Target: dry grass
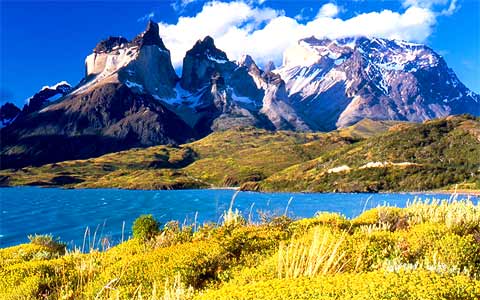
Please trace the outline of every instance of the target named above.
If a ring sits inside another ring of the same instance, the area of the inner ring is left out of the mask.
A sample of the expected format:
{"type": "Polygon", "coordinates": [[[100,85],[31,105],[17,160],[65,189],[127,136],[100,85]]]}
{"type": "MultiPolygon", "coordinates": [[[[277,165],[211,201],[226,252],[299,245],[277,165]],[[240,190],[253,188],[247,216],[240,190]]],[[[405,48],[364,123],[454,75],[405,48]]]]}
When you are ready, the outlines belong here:
{"type": "Polygon", "coordinates": [[[235,200],[239,192],[238,190],[232,197],[229,207],[229,209],[222,214],[222,224],[225,226],[234,226],[241,225],[245,223],[245,220],[239,210],[237,209],[234,210],[233,207],[235,200]]]}
{"type": "Polygon", "coordinates": [[[345,265],[343,258],[345,257],[345,252],[341,251],[340,247],[345,240],[345,233],[338,237],[327,231],[322,231],[318,227],[313,230],[313,235],[310,240],[308,236],[297,239],[293,239],[288,245],[281,244],[278,254],[278,263],[277,268],[278,274],[278,278],[297,278],[303,276],[312,277],[317,275],[334,274],[341,272],[345,265]]]}
{"type": "Polygon", "coordinates": [[[419,198],[415,198],[412,202],[408,203],[405,211],[408,216],[408,220],[411,225],[425,223],[445,224],[448,228],[458,232],[468,233],[480,229],[480,208],[479,204],[474,204],[470,199],[462,200],[457,200],[455,196],[453,196],[448,200],[440,200],[435,198],[423,200],[419,198]]]}
{"type": "Polygon", "coordinates": [[[165,282],[165,286],[163,298],[160,299],[167,300],[187,300],[192,298],[194,294],[194,289],[190,286],[187,288],[184,283],[183,284],[181,278],[180,274],[177,274],[174,279],[173,283],[171,285],[168,280],[165,282]]]}

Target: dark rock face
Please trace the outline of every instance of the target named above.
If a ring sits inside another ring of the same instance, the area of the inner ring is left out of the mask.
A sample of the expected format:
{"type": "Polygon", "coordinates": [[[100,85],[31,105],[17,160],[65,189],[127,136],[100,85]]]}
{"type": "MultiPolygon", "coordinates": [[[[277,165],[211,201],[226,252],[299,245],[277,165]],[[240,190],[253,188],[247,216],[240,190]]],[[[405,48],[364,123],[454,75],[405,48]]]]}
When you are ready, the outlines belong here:
{"type": "Polygon", "coordinates": [[[111,36],[106,39],[99,42],[96,46],[93,51],[95,53],[101,53],[110,52],[117,48],[124,47],[129,47],[136,46],[140,47],[151,45],[157,45],[160,49],[168,51],[159,35],[159,29],[158,24],[150,20],[148,23],[145,31],[134,38],[131,42],[127,39],[123,37],[113,37],[111,36]]]}
{"type": "Polygon", "coordinates": [[[45,106],[53,97],[58,96],[64,96],[70,92],[72,88],[68,83],[63,82],[51,87],[45,87],[30,98],[23,108],[23,113],[31,113],[39,110],[45,106]]]}
{"type": "Polygon", "coordinates": [[[158,24],[150,21],[147,26],[146,30],[133,39],[131,42],[122,38],[120,41],[114,40],[110,42],[104,41],[99,44],[115,45],[112,47],[103,47],[101,52],[95,51],[86,58],[86,76],[82,83],[86,84],[94,82],[109,81],[117,81],[125,83],[140,93],[147,92],[151,94],[162,98],[173,97],[175,96],[174,88],[178,80],[177,76],[171,62],[170,52],[165,46],[159,35],[159,29],[158,24]]]}
{"type": "Polygon", "coordinates": [[[21,111],[17,106],[12,103],[8,102],[7,102],[0,107],[0,127],[3,127],[8,125],[19,115],[21,111]]]}
{"type": "Polygon", "coordinates": [[[137,45],[140,47],[151,45],[155,45],[159,47],[159,48],[163,50],[168,51],[159,35],[159,29],[158,24],[150,20],[147,25],[147,27],[145,31],[144,32],[133,39],[132,44],[137,45]]]}
{"type": "Polygon", "coordinates": [[[41,111],[19,117],[11,126],[1,129],[2,149],[0,158],[2,162],[2,168],[16,168],[28,165],[39,165],[63,160],[87,158],[134,147],[142,147],[160,144],[175,144],[182,143],[195,136],[191,128],[158,101],[151,96],[146,94],[140,95],[133,92],[125,85],[118,83],[107,84],[80,95],[70,95],[62,102],[52,105],[41,111]]]}
{"type": "Polygon", "coordinates": [[[264,70],[264,71],[268,73],[269,72],[271,72],[276,69],[275,63],[272,61],[270,61],[265,65],[264,70]]]}
{"type": "Polygon", "coordinates": [[[116,47],[120,47],[120,46],[128,44],[129,42],[126,38],[122,37],[108,37],[108,38],[99,42],[96,46],[93,51],[96,53],[110,52],[111,51],[116,47]]]}
{"type": "Polygon", "coordinates": [[[208,36],[201,40],[197,41],[193,48],[188,51],[187,52],[183,62],[182,75],[180,80],[180,84],[183,89],[190,91],[196,91],[209,85],[211,78],[216,71],[222,74],[233,71],[235,68],[235,64],[229,61],[225,53],[221,50],[217,49],[212,38],[208,36]]]}

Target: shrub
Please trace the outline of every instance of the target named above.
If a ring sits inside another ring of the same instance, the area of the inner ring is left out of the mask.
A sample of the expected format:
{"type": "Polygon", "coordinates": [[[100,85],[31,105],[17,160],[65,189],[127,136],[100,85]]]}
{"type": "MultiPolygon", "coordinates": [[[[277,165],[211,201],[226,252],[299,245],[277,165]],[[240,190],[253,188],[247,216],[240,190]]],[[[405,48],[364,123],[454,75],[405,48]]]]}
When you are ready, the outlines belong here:
{"type": "Polygon", "coordinates": [[[381,206],[364,212],[359,216],[352,221],[352,224],[357,226],[368,225],[382,225],[386,227],[390,227],[390,229],[394,230],[399,222],[403,217],[403,213],[402,208],[381,206]]]}
{"type": "Polygon", "coordinates": [[[149,240],[154,237],[158,232],[159,234],[159,224],[157,220],[150,214],[151,215],[142,215],[135,220],[133,225],[132,228],[134,238],[140,239],[143,240],[149,240]]]}
{"type": "Polygon", "coordinates": [[[161,233],[155,237],[153,244],[154,248],[161,247],[166,247],[180,243],[183,243],[191,241],[193,237],[193,226],[187,226],[181,227],[177,221],[171,221],[166,223],[161,233]]]}
{"type": "Polygon", "coordinates": [[[242,285],[227,284],[219,289],[208,290],[199,295],[194,299],[211,300],[241,300],[254,300],[258,299],[269,300],[277,299],[328,300],[338,299],[347,300],[372,300],[389,299],[408,300],[412,299],[433,300],[443,299],[448,300],[477,300],[480,296],[480,286],[476,280],[463,276],[444,276],[431,272],[426,271],[391,273],[387,273],[383,271],[377,271],[366,273],[341,273],[333,275],[323,275],[315,277],[302,277],[291,279],[274,279],[258,281],[242,285]]]}
{"type": "Polygon", "coordinates": [[[337,213],[323,212],[317,212],[313,218],[301,219],[291,223],[288,229],[293,234],[303,234],[310,229],[320,225],[328,226],[333,229],[348,230],[351,226],[349,220],[342,215],[337,213]]]}
{"type": "Polygon", "coordinates": [[[61,255],[65,254],[66,247],[65,243],[61,242],[59,237],[55,238],[53,238],[53,236],[48,234],[44,235],[40,235],[34,234],[36,235],[29,235],[28,238],[32,244],[45,247],[49,249],[52,254],[56,254],[61,255]]]}

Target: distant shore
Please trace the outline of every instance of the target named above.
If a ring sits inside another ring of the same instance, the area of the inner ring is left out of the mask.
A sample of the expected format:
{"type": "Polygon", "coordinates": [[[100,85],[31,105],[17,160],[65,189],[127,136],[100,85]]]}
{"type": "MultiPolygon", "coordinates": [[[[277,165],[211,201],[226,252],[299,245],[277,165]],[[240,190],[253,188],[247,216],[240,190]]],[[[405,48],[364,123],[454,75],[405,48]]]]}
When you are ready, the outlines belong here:
{"type": "MultiPolygon", "coordinates": [[[[300,191],[283,191],[285,190],[277,191],[257,191],[243,190],[238,186],[233,187],[223,186],[213,186],[209,187],[198,188],[190,187],[192,188],[169,189],[156,189],[159,190],[205,190],[229,190],[250,192],[261,193],[301,193],[305,194],[328,193],[337,193],[341,194],[348,193],[369,193],[360,191],[354,192],[341,191],[331,192],[322,192],[300,191]]],[[[443,189],[439,190],[415,191],[385,191],[369,192],[372,193],[376,193],[383,194],[394,193],[417,194],[443,194],[450,195],[455,194],[467,196],[480,196],[480,190],[476,189],[469,190],[469,189],[443,189]]],[[[71,189],[75,190],[78,189],[111,189],[130,190],[147,191],[153,189],[146,189],[138,188],[134,189],[130,188],[108,187],[78,187],[66,186],[30,185],[13,185],[11,186],[0,186],[0,188],[19,187],[29,187],[48,188],[71,189]]]]}

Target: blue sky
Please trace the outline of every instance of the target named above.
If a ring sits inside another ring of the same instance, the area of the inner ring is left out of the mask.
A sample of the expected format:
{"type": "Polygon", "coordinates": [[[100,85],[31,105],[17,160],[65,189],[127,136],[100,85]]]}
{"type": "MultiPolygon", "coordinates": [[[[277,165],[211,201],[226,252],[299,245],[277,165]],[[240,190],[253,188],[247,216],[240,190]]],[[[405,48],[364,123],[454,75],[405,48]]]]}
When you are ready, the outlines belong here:
{"type": "Polygon", "coordinates": [[[115,1],[92,2],[56,1],[52,2],[32,1],[26,2],[1,0],[0,103],[10,101],[22,106],[26,99],[45,85],[51,85],[64,80],[76,85],[84,75],[84,59],[92,50],[98,41],[109,36],[123,36],[130,39],[143,30],[149,17],[160,23],[161,35],[171,52],[174,65],[178,69],[185,51],[192,46],[195,40],[211,34],[219,47],[226,51],[232,60],[247,51],[261,64],[271,57],[280,65],[282,50],[299,37],[312,35],[321,36],[368,35],[409,40],[425,43],[444,56],[448,64],[468,87],[476,92],[480,92],[480,0],[391,0],[379,1],[367,0],[333,1],[311,0],[247,0],[206,2],[201,0],[115,1]]]}

